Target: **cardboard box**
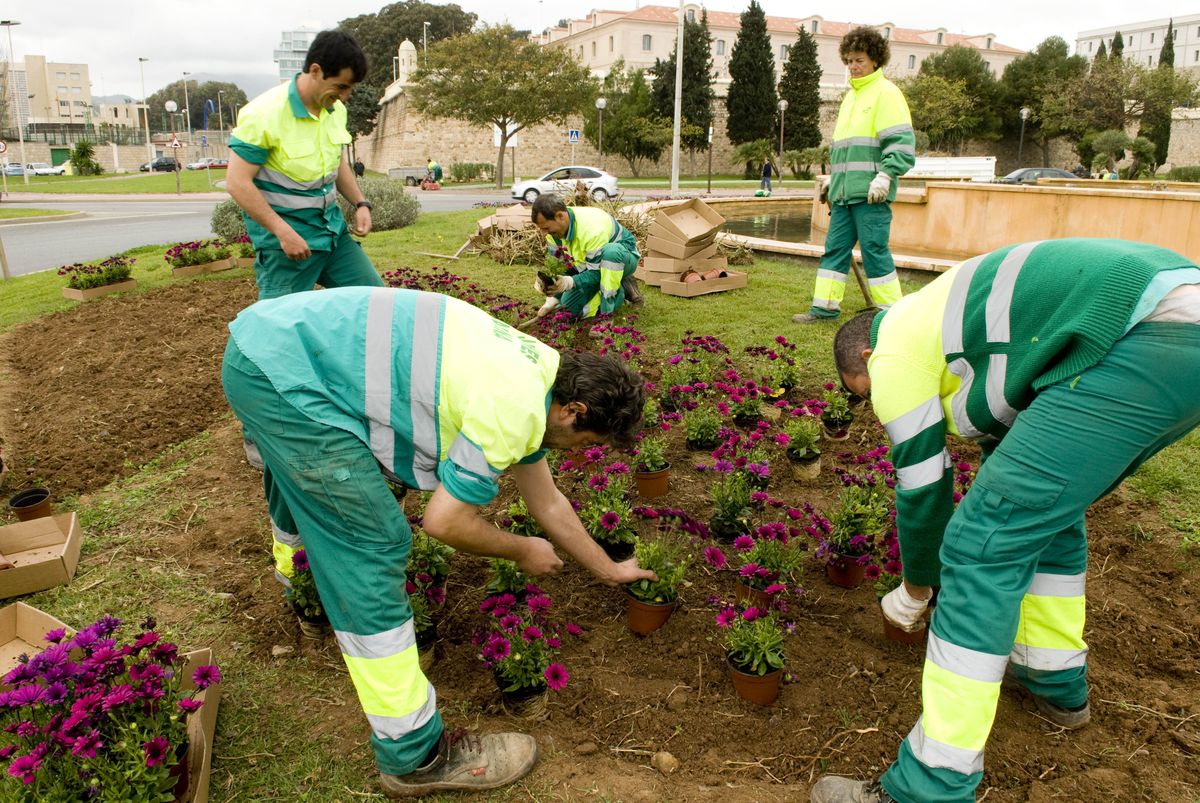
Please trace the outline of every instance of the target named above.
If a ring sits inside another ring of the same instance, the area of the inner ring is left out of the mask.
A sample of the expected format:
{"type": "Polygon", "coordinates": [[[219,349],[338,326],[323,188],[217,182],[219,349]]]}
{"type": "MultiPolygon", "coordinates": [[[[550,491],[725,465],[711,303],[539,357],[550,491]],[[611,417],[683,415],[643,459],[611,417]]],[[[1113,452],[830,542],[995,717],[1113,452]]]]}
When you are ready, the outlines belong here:
{"type": "Polygon", "coordinates": [[[682,259],[694,257],[703,258],[716,253],[715,233],[696,242],[688,244],[656,237],[648,237],[646,241],[647,256],[664,256],[682,259]]]}
{"type": "MultiPolygon", "coordinates": [[[[212,754],[212,747],[221,692],[220,684],[214,684],[197,694],[195,698],[204,702],[202,708],[188,720],[188,755],[190,779],[188,790],[181,798],[181,803],[206,803],[208,799],[212,754]]],[[[212,649],[206,648],[186,653],[181,689],[186,691],[194,688],[192,674],[198,666],[214,663],[212,649]]]]}
{"type": "Polygon", "coordinates": [[[494,224],[496,229],[514,231],[533,226],[530,209],[519,203],[510,206],[497,209],[494,215],[494,224]]]}
{"type": "Polygon", "coordinates": [[[635,272],[634,276],[648,285],[658,287],[665,281],[678,281],[681,277],[681,272],[671,271],[656,271],[648,270],[643,267],[639,267],[635,272]]]}
{"type": "Polygon", "coordinates": [[[78,562],[82,537],[76,513],[64,513],[0,527],[0,551],[15,567],[0,570],[0,599],[31,593],[69,583],[75,573],[78,562]]]}
{"type": "Polygon", "coordinates": [[[654,237],[674,242],[678,242],[683,243],[678,238],[674,232],[655,222],[651,222],[647,229],[646,237],[654,237]]]}
{"type": "Polygon", "coordinates": [[[716,267],[723,269],[727,268],[727,257],[717,257],[715,244],[711,249],[705,249],[688,258],[682,259],[668,257],[652,256],[644,257],[642,265],[646,271],[680,274],[688,270],[706,271],[716,267]]]}
{"type": "Polygon", "coordinates": [[[657,208],[655,212],[655,222],[674,235],[681,242],[691,244],[714,235],[725,222],[723,217],[700,199],[691,199],[685,203],[657,208]]]}
{"type": "MultiPolygon", "coordinates": [[[[0,608],[0,678],[17,665],[19,657],[24,654],[32,655],[40,652],[50,644],[43,639],[47,633],[58,628],[64,628],[70,636],[75,632],[55,617],[18,601],[0,608]]],[[[9,690],[9,685],[0,683],[0,691],[9,690]]]]}
{"type": "Polygon", "coordinates": [[[735,271],[728,271],[728,277],[687,283],[679,281],[671,282],[663,282],[660,286],[661,291],[673,296],[689,297],[741,288],[747,286],[747,273],[735,271]]]}

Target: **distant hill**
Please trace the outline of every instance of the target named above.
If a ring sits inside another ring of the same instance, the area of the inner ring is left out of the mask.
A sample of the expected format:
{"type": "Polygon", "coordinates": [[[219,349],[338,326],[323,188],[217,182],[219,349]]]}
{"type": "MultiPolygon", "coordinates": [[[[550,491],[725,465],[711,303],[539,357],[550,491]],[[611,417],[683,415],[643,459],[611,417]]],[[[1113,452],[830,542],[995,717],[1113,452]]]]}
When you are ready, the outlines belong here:
{"type": "MultiPolygon", "coordinates": [[[[266,90],[276,86],[279,82],[276,76],[268,74],[224,74],[196,73],[189,76],[188,80],[201,84],[211,81],[233,83],[239,87],[245,92],[248,99],[252,99],[266,90]]],[[[92,102],[96,104],[118,104],[124,102],[133,102],[141,99],[122,94],[100,96],[94,94],[92,102]]],[[[157,88],[146,87],[152,94],[157,88]]]]}

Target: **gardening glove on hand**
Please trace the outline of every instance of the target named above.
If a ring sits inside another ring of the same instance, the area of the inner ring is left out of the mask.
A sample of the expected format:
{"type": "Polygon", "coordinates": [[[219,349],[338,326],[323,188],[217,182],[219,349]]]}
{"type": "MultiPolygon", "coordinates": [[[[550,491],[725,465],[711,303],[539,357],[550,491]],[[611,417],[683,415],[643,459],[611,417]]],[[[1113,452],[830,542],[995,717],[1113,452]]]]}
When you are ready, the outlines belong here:
{"type": "Polygon", "coordinates": [[[884,616],[893,624],[907,632],[915,632],[924,627],[923,617],[928,606],[930,599],[918,599],[912,596],[902,581],[898,587],[884,596],[881,602],[884,616]]]}
{"type": "Polygon", "coordinates": [[[818,191],[819,203],[828,203],[828,196],[830,184],[830,176],[821,176],[818,180],[818,191]]]}
{"type": "Polygon", "coordinates": [[[868,190],[867,197],[867,201],[872,204],[881,203],[886,201],[891,185],[892,179],[888,173],[880,171],[871,181],[868,190]]]}
{"type": "Polygon", "coordinates": [[[559,304],[558,299],[552,296],[547,298],[536,314],[536,318],[540,319],[551,313],[559,304]]]}
{"type": "Polygon", "coordinates": [[[536,277],[534,287],[537,292],[550,296],[559,294],[568,291],[574,287],[574,279],[569,276],[563,275],[556,278],[554,282],[548,285],[544,283],[541,277],[536,277]]]}

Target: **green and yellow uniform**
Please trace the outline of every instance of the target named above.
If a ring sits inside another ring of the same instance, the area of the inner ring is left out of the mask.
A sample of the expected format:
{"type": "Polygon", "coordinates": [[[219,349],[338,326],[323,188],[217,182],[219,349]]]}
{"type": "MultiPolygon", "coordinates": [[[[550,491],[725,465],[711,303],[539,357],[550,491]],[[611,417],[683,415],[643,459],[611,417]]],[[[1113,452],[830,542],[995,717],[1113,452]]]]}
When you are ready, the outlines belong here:
{"type": "Polygon", "coordinates": [[[915,138],[908,106],[901,91],[879,69],[866,77],[850,79],[851,87],[841,104],[834,132],[830,158],[830,183],[828,195],[831,206],[831,220],[825,243],[825,252],[819,263],[810,315],[832,319],[839,315],[854,244],[859,244],[874,304],[885,308],[898,300],[902,293],[888,245],[892,215],[890,205],[895,199],[899,176],[908,172],[915,163],[915,138]],[[893,178],[886,203],[870,204],[866,202],[869,184],[880,171],[893,178]]]}
{"type": "MultiPolygon", "coordinates": [[[[437,294],[382,288],[346,288],[292,295],[251,305],[234,320],[222,370],[227,398],[265,460],[264,485],[272,513],[283,508],[303,541],[322,601],[371,728],[377,762],[382,772],[402,776],[419,765],[443,731],[434,690],[420,670],[405,577],[412,532],[385,479],[428,491],[440,486],[461,502],[484,506],[497,495],[499,474],[513,464],[538,462],[559,353],[466,303],[437,294]]],[[[288,577],[296,543],[276,546],[277,572],[288,577]]]]}
{"type": "Polygon", "coordinates": [[[896,801],[973,801],[1006,667],[1032,692],[1063,708],[1077,708],[1087,702],[1087,647],[1083,640],[1087,551],[1084,515],[1088,507],[1156,452],[1200,424],[1200,287],[1200,268],[1178,254],[1156,246],[1118,240],[1069,239],[1014,245],[962,263],[874,319],[868,364],[872,403],[889,436],[897,476],[896,517],[906,578],[921,585],[941,585],[923,671],[923,713],[882,782],[896,801]],[[952,505],[953,472],[946,446],[947,432],[980,441],[986,459],[957,511],[952,505]]]}
{"type": "Polygon", "coordinates": [[[548,234],[546,240],[546,264],[573,269],[574,288],[557,296],[563,308],[579,317],[591,317],[597,314],[613,314],[626,299],[621,282],[628,277],[631,282],[641,256],[637,248],[636,238],[608,213],[592,207],[567,207],[570,223],[567,234],[561,239],[548,234]]]}

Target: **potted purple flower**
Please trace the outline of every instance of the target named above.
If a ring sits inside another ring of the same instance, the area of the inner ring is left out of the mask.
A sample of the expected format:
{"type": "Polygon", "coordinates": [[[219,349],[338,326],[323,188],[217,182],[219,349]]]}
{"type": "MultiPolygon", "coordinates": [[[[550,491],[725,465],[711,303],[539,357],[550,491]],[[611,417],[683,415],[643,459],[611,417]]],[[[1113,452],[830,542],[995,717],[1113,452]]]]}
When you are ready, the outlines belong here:
{"type": "Polygon", "coordinates": [[[68,284],[62,291],[63,296],[69,299],[83,301],[112,293],[135,289],[137,285],[136,280],[131,278],[131,271],[136,259],[117,255],[95,264],[85,264],[77,263],[60,267],[57,275],[68,277],[68,284]]]}
{"type": "Polygon", "coordinates": [[[87,800],[168,801],[181,799],[188,789],[188,718],[204,705],[197,694],[222,679],[217,665],[200,665],[191,673],[192,689],[183,690],[185,657],[154,630],[155,622],[148,619],[131,642],[122,644],[117,635],[122,621],[107,615],[71,637],[62,628],[46,634],[47,648],[34,656],[27,656],[1,679],[12,688],[0,693],[0,761],[7,771],[0,776],[0,800],[77,801],[87,800]]]}
{"type": "Polygon", "coordinates": [[[307,638],[315,640],[322,640],[330,631],[328,618],[325,614],[305,549],[299,549],[292,556],[293,573],[290,579],[290,585],[283,590],[285,598],[298,618],[302,635],[307,638]]]}
{"type": "MultiPolygon", "coordinates": [[[[563,664],[557,660],[562,646],[559,625],[550,618],[552,599],[543,593],[535,593],[519,603],[511,594],[493,598],[484,607],[491,618],[486,629],[476,635],[474,642],[480,649],[480,656],[487,668],[491,670],[506,707],[514,714],[539,719],[545,712],[545,692],[565,689],[570,676],[563,664]]],[[[578,628],[567,624],[567,632],[578,634],[578,628]]]]}
{"type": "Polygon", "coordinates": [[[636,536],[632,508],[627,498],[628,482],[627,478],[628,466],[622,463],[615,463],[606,467],[604,471],[592,475],[586,482],[591,492],[579,511],[579,517],[584,527],[596,542],[602,547],[612,560],[623,560],[632,555],[636,536]]]}
{"type": "Polygon", "coordinates": [[[226,270],[232,267],[230,247],[219,239],[179,243],[168,249],[165,254],[165,260],[172,268],[173,275],[178,278],[194,276],[201,273],[226,270]]]}
{"type": "Polygon", "coordinates": [[[661,437],[644,437],[637,446],[635,481],[639,496],[650,498],[656,498],[666,494],[669,486],[670,463],[665,456],[665,447],[661,437]]]}
{"type": "Polygon", "coordinates": [[[783,638],[783,628],[774,613],[755,607],[740,610],[733,606],[726,606],[717,614],[716,623],[721,629],[730,676],[738,696],[758,705],[770,705],[777,698],[785,660],[783,638]]]}

